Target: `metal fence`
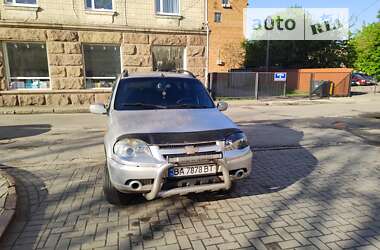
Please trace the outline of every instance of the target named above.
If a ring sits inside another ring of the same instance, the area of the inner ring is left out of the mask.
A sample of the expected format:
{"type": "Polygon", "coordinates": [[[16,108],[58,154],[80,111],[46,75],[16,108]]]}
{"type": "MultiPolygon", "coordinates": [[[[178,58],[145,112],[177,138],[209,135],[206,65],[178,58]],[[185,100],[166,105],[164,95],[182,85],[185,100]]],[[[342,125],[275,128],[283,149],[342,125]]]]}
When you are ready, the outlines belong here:
{"type": "Polygon", "coordinates": [[[284,81],[279,80],[278,75],[282,73],[268,72],[235,71],[226,73],[210,73],[208,86],[214,98],[222,97],[239,98],[254,98],[258,99],[267,97],[286,96],[287,92],[292,95],[297,96],[311,97],[315,91],[312,84],[317,81],[330,81],[330,87],[328,91],[324,88],[322,92],[318,96],[321,98],[331,96],[350,96],[351,71],[343,71],[335,70],[335,71],[327,69],[316,69],[307,73],[300,70],[288,70],[284,81]]]}
{"type": "Polygon", "coordinates": [[[286,92],[286,81],[274,81],[274,73],[270,72],[229,72],[227,73],[210,73],[209,80],[209,88],[213,97],[216,98],[220,97],[241,98],[255,98],[275,96],[285,96],[286,92]]]}
{"type": "Polygon", "coordinates": [[[275,73],[271,72],[261,72],[256,74],[258,74],[258,97],[262,97],[281,96],[285,96],[286,94],[286,81],[276,81],[274,77],[275,73]]]}

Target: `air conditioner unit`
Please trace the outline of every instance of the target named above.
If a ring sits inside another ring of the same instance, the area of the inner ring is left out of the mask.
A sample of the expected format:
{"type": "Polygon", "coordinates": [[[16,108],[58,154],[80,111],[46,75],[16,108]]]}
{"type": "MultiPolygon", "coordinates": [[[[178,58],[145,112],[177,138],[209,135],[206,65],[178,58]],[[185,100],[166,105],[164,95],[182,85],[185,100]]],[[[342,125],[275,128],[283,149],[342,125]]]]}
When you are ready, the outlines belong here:
{"type": "Polygon", "coordinates": [[[224,63],[221,59],[217,59],[217,63],[216,61],[217,65],[222,66],[224,65],[224,63]]]}
{"type": "Polygon", "coordinates": [[[227,4],[222,4],[222,7],[225,8],[231,8],[231,4],[229,3],[225,3],[227,4]]]}

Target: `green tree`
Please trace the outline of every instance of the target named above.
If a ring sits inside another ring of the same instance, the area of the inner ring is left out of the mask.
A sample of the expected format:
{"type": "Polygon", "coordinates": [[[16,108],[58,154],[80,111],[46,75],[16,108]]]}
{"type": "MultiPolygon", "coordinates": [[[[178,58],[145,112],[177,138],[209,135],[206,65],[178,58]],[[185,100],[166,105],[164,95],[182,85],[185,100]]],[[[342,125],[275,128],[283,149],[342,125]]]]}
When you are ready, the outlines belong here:
{"type": "Polygon", "coordinates": [[[352,42],[357,56],[355,63],[355,67],[359,70],[364,72],[369,75],[376,76],[379,80],[380,76],[380,22],[375,22],[377,23],[370,24],[364,27],[354,38],[352,42]]]}
{"type": "MultiPolygon", "coordinates": [[[[352,67],[355,59],[355,55],[352,44],[348,41],[327,40],[310,40],[306,41],[302,40],[288,40],[284,41],[274,40],[270,40],[269,66],[272,68],[309,68],[332,67],[352,67]]],[[[252,68],[264,67],[266,64],[267,41],[265,39],[265,32],[263,32],[263,36],[264,40],[246,41],[244,45],[246,53],[245,67],[252,68]]],[[[277,16],[290,16],[296,20],[300,18],[299,16],[301,12],[304,19],[304,13],[297,10],[299,6],[289,7],[285,12],[283,11],[279,12],[277,16]]],[[[306,14],[306,18],[312,19],[311,18],[310,14],[306,14]]]]}
{"type": "MultiPolygon", "coordinates": [[[[353,67],[354,55],[352,45],[350,41],[320,41],[316,40],[314,41],[270,41],[270,67],[279,68],[309,68],[332,67],[353,67]]],[[[249,68],[265,67],[267,41],[245,41],[246,57],[245,66],[249,68]]]]}

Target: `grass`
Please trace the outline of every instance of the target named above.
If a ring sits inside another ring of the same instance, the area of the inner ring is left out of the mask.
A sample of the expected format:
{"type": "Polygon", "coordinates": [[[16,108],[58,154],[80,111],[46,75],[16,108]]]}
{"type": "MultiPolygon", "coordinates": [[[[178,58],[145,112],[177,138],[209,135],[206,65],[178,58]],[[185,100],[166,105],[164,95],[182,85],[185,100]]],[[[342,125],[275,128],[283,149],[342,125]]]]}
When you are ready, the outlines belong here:
{"type": "Polygon", "coordinates": [[[241,100],[239,101],[244,100],[256,100],[256,98],[254,97],[249,98],[251,97],[218,97],[217,96],[216,101],[226,101],[241,100]]]}
{"type": "Polygon", "coordinates": [[[292,97],[303,96],[309,96],[309,93],[304,91],[294,90],[290,90],[286,92],[286,96],[292,97]]]}
{"type": "MultiPolygon", "coordinates": [[[[254,97],[218,97],[217,96],[216,101],[249,101],[256,100],[256,98],[254,97]]],[[[309,92],[302,91],[296,90],[290,90],[286,92],[286,97],[305,97],[309,96],[309,92]]]]}

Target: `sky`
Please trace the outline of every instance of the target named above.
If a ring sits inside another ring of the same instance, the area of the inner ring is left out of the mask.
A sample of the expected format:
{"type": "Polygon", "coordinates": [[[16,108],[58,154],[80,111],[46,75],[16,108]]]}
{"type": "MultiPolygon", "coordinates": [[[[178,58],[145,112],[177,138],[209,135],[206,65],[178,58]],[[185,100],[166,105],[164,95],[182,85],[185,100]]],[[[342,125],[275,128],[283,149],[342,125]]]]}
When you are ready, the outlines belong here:
{"type": "Polygon", "coordinates": [[[286,8],[292,6],[300,6],[306,8],[349,8],[349,14],[351,18],[351,23],[354,23],[353,27],[350,31],[355,32],[362,26],[364,22],[369,23],[379,21],[376,17],[377,13],[380,9],[380,0],[249,0],[249,7],[258,8],[286,8]]]}

